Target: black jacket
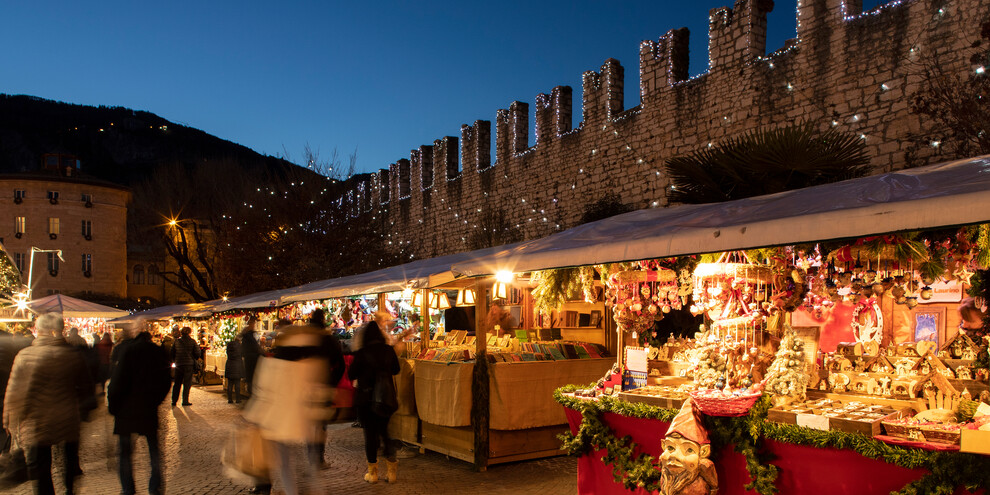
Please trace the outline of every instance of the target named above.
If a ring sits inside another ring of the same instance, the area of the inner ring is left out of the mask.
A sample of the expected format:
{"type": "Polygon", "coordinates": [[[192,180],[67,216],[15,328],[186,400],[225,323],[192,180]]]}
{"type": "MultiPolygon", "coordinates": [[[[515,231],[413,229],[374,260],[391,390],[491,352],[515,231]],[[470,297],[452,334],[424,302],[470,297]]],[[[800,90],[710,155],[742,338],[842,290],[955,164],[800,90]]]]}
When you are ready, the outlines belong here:
{"type": "Polygon", "coordinates": [[[193,367],[195,361],[201,358],[201,351],[198,343],[188,335],[183,335],[173,344],[172,351],[172,360],[177,367],[193,367]]]}
{"type": "Polygon", "coordinates": [[[234,339],[226,344],[226,352],[227,360],[225,366],[224,375],[228,378],[244,378],[244,366],[242,360],[241,342],[236,339],[234,339]]]}
{"type": "Polygon", "coordinates": [[[383,335],[375,322],[371,322],[365,327],[362,346],[358,351],[354,353],[354,358],[348,370],[349,377],[353,380],[357,380],[355,399],[355,406],[361,407],[369,404],[378,374],[383,372],[393,376],[400,372],[400,364],[393,348],[386,343],[383,335]]]}
{"type": "Polygon", "coordinates": [[[242,354],[245,372],[245,378],[249,381],[253,379],[253,375],[259,358],[262,354],[262,350],[260,345],[253,332],[243,332],[242,337],[241,352],[242,354]]]}
{"type": "Polygon", "coordinates": [[[114,434],[126,434],[135,433],[148,435],[156,433],[158,425],[157,409],[165,398],[171,386],[170,365],[166,351],[151,341],[150,333],[144,332],[120,345],[119,358],[108,387],[108,411],[116,417],[114,434]]]}

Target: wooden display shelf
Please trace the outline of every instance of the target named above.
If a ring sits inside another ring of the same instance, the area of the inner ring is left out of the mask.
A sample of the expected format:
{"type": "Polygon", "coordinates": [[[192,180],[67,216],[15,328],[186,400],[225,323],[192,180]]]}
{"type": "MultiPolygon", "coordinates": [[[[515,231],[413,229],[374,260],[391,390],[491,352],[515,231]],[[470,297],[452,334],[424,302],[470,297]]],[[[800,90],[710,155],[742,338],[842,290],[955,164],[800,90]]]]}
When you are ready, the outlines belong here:
{"type": "Polygon", "coordinates": [[[928,410],[927,401],[920,399],[897,399],[870,395],[847,393],[834,393],[811,389],[807,389],[807,394],[808,400],[812,400],[824,398],[845,402],[855,401],[890,406],[896,409],[904,407],[908,407],[918,411],[928,410]]]}

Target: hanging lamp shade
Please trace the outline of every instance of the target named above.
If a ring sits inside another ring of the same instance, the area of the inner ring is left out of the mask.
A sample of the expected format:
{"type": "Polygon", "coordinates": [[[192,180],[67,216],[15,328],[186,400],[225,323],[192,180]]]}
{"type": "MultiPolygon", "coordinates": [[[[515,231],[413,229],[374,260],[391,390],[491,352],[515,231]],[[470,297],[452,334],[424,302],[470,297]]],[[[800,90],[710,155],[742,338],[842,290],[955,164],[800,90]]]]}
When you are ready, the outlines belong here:
{"type": "Polygon", "coordinates": [[[440,292],[436,298],[437,304],[438,309],[442,310],[449,309],[451,306],[448,295],[444,292],[440,292]]]}
{"type": "Polygon", "coordinates": [[[423,291],[416,291],[413,297],[413,306],[419,309],[422,305],[422,299],[423,291]]]}
{"type": "Polygon", "coordinates": [[[475,304],[475,294],[473,290],[474,289],[466,288],[458,291],[458,294],[455,303],[456,306],[470,306],[475,304]]]}
{"type": "Polygon", "coordinates": [[[492,295],[493,299],[508,299],[508,284],[503,282],[496,282],[493,287],[493,291],[492,295]]]}

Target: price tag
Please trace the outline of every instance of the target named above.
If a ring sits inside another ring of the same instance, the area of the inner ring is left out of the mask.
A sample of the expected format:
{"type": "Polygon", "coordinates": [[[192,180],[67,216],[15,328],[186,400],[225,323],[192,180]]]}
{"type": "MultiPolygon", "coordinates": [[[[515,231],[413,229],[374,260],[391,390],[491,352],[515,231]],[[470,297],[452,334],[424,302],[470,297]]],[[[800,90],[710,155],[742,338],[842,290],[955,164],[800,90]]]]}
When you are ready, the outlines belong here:
{"type": "Polygon", "coordinates": [[[811,414],[796,414],[796,421],[797,425],[813,429],[828,431],[829,429],[829,419],[828,417],[811,414]]]}

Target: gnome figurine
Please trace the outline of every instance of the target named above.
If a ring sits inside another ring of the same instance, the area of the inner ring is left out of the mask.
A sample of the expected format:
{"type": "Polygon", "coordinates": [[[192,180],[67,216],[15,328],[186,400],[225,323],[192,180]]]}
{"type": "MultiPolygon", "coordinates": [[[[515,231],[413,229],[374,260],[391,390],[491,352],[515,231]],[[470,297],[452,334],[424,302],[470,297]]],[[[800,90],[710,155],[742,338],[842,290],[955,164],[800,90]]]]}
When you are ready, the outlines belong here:
{"type": "Polygon", "coordinates": [[[662,452],[660,456],[661,476],[660,495],[714,495],[718,490],[717,474],[713,463],[710,459],[711,448],[708,436],[693,408],[692,401],[687,399],[673,421],[662,442],[662,452]]]}

